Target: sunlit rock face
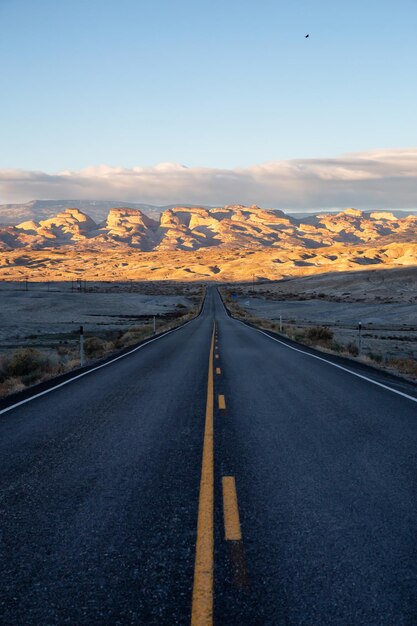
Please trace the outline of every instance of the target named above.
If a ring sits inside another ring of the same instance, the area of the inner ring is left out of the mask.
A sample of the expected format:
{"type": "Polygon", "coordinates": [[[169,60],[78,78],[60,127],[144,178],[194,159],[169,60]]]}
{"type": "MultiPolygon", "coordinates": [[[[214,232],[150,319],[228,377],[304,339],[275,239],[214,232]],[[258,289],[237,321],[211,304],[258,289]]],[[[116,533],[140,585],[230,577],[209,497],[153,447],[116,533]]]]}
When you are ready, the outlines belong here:
{"type": "MultiPolygon", "coordinates": [[[[393,236],[397,239],[406,236],[410,236],[409,218],[407,217],[400,219],[395,217],[392,213],[384,211],[368,213],[354,209],[346,209],[345,211],[335,214],[319,214],[306,219],[305,221],[308,226],[313,226],[315,229],[310,231],[317,241],[321,236],[324,243],[326,236],[331,235],[327,245],[338,242],[345,243],[352,243],[369,242],[378,240],[382,237],[393,236]]],[[[413,234],[417,234],[416,228],[413,234]]],[[[414,224],[414,216],[412,220],[414,224]]]]}
{"type": "Polygon", "coordinates": [[[77,242],[82,241],[90,237],[97,227],[97,224],[87,215],[76,208],[68,208],[51,218],[37,222],[33,220],[26,221],[15,226],[11,226],[0,228],[0,244],[3,248],[17,248],[24,247],[36,249],[51,246],[62,246],[77,242]]]}
{"type": "Polygon", "coordinates": [[[111,208],[105,220],[98,224],[85,213],[76,208],[65,209],[53,217],[39,221],[31,220],[0,228],[1,277],[11,279],[24,273],[26,267],[36,268],[35,273],[40,276],[68,277],[83,270],[89,275],[113,280],[119,277],[194,280],[244,280],[254,276],[271,279],[300,274],[357,269],[376,266],[417,265],[417,216],[398,218],[391,213],[379,211],[369,213],[350,208],[335,214],[321,213],[299,219],[286,215],[283,211],[263,209],[256,206],[231,205],[217,208],[185,207],[180,206],[167,209],[155,220],[140,210],[129,208],[111,208]]]}
{"type": "Polygon", "coordinates": [[[382,220],[397,221],[398,218],[391,212],[385,211],[377,211],[379,212],[374,212],[370,213],[370,218],[376,220],[382,220]]]}
{"type": "Polygon", "coordinates": [[[143,250],[149,250],[153,248],[155,243],[155,234],[158,227],[158,222],[150,218],[139,210],[127,208],[113,208],[109,212],[104,224],[100,228],[96,238],[104,242],[119,243],[143,250]]]}
{"type": "Polygon", "coordinates": [[[66,240],[71,239],[77,240],[88,236],[89,232],[93,230],[97,227],[95,222],[87,215],[76,208],[68,208],[54,217],[39,222],[38,234],[43,234],[47,237],[66,240]]]}
{"type": "Polygon", "coordinates": [[[137,209],[125,208],[111,208],[104,222],[98,225],[86,214],[75,208],[69,208],[48,219],[37,222],[30,220],[17,225],[0,228],[0,239],[3,249],[58,246],[73,244],[79,245],[86,241],[90,244],[122,245],[146,251],[157,250],[197,250],[201,248],[219,247],[223,248],[268,247],[287,249],[295,245],[307,248],[329,246],[339,243],[366,243],[378,240],[382,237],[392,237],[393,242],[416,238],[417,232],[417,217],[411,216],[399,219],[389,212],[377,212],[367,213],[351,208],[336,214],[319,214],[298,220],[278,210],[268,210],[253,206],[232,205],[220,208],[176,207],[168,209],[161,213],[159,220],[153,219],[137,209]]]}

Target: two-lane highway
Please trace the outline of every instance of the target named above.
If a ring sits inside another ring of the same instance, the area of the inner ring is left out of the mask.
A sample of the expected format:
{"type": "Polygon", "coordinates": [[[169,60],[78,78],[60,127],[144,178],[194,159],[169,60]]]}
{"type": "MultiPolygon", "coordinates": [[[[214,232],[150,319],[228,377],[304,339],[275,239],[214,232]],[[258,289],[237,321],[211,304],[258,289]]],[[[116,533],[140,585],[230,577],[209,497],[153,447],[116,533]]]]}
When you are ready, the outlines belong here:
{"type": "Polygon", "coordinates": [[[216,290],[209,289],[201,316],[184,327],[103,368],[0,415],[0,624],[190,624],[246,625],[361,624],[397,625],[417,623],[417,402],[280,343],[228,317],[216,290]]]}
{"type": "Polygon", "coordinates": [[[208,299],[201,316],[183,328],[106,367],[0,416],[0,624],[183,624],[189,621],[194,560],[209,348],[214,308],[212,299],[208,299]]]}

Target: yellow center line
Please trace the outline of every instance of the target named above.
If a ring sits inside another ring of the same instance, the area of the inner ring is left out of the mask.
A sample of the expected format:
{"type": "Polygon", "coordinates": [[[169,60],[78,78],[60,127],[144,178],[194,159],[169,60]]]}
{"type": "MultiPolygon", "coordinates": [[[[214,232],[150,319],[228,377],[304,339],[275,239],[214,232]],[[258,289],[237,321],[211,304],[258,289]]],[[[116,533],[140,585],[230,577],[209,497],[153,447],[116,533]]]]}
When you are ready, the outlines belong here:
{"type": "Polygon", "coordinates": [[[214,435],[213,424],[214,393],[213,362],[215,327],[214,322],[211,340],[209,364],[207,394],[203,451],[198,514],[196,552],[193,589],[191,626],[213,626],[213,574],[214,552],[214,533],[213,526],[214,493],[213,444],[214,435]]]}
{"type": "Polygon", "coordinates": [[[221,374],[221,368],[217,367],[216,370],[216,374],[219,375],[221,374]]]}
{"type": "Polygon", "coordinates": [[[220,394],[219,393],[218,399],[218,403],[219,409],[224,409],[226,408],[225,397],[224,395],[220,394]]]}
{"type": "Polygon", "coordinates": [[[225,476],[222,478],[223,496],[224,524],[225,530],[225,539],[229,541],[241,541],[242,539],[237,498],[235,479],[233,476],[225,476]]]}

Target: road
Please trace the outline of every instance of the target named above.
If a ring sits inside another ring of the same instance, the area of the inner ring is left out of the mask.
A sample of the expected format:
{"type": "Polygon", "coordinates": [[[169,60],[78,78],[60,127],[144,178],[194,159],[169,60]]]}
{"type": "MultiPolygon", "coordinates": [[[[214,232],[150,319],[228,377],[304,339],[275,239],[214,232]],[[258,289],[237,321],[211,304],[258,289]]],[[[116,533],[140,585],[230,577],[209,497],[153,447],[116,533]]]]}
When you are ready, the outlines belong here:
{"type": "Polygon", "coordinates": [[[201,316],[185,326],[104,367],[0,415],[0,624],[5,625],[47,625],[202,624],[259,626],[274,625],[406,625],[417,624],[417,418],[416,387],[361,370],[359,377],[303,350],[298,351],[228,317],[216,290],[209,288],[201,316]]]}

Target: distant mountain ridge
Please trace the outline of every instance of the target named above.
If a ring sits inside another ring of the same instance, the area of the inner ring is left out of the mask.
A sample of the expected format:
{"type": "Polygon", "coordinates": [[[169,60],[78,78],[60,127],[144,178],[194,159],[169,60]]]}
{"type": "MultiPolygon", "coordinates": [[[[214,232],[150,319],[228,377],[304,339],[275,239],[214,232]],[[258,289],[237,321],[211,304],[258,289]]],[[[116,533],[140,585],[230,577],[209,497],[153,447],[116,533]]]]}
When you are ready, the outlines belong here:
{"type": "MultiPolygon", "coordinates": [[[[115,201],[108,201],[77,199],[64,199],[62,200],[33,200],[26,203],[6,204],[0,204],[0,225],[13,225],[23,221],[32,220],[37,221],[50,218],[69,207],[76,207],[85,212],[93,219],[98,222],[103,221],[111,208],[121,206],[140,210],[146,214],[156,218],[165,210],[176,206],[175,204],[163,206],[139,203],[134,203],[115,201]]],[[[193,206],[186,204],[182,206],[193,206]]]]}
{"type": "Polygon", "coordinates": [[[339,244],[357,244],[374,242],[417,242],[417,215],[398,218],[392,213],[379,211],[367,213],[351,208],[335,214],[322,213],[298,219],[279,210],[268,210],[253,206],[234,205],[219,208],[183,207],[167,208],[155,217],[142,210],[129,207],[111,208],[105,220],[98,222],[78,208],[67,208],[55,215],[38,221],[32,219],[0,228],[0,250],[27,249],[40,249],[70,246],[81,248],[86,246],[103,247],[125,246],[148,252],[164,250],[196,250],[213,247],[236,248],[272,247],[282,249],[297,247],[311,249],[339,244]]]}
{"type": "MultiPolygon", "coordinates": [[[[77,199],[63,199],[61,200],[33,200],[26,203],[0,204],[0,225],[13,225],[30,220],[38,221],[48,219],[70,207],[76,207],[81,211],[87,213],[94,221],[99,222],[103,221],[110,210],[115,207],[122,207],[136,209],[155,219],[165,210],[179,206],[191,208],[195,205],[184,203],[186,204],[157,205],[138,203],[121,202],[116,200],[112,201],[77,199]]],[[[311,216],[318,213],[317,211],[310,211],[298,212],[288,211],[287,214],[298,219],[311,216]]],[[[396,217],[405,217],[409,215],[417,215],[417,211],[392,210],[396,217]]],[[[338,210],[330,210],[322,212],[336,214],[338,210]]],[[[207,205],[197,205],[201,208],[215,208],[207,205]]],[[[364,211],[368,213],[372,211],[364,211]]]]}
{"type": "Polygon", "coordinates": [[[104,220],[96,220],[78,208],[66,208],[55,215],[39,220],[29,219],[16,224],[0,227],[0,280],[20,280],[29,274],[33,280],[68,280],[81,275],[87,280],[246,280],[254,278],[271,279],[324,272],[345,271],[373,267],[417,266],[417,215],[409,215],[399,218],[393,213],[384,211],[364,212],[351,208],[335,213],[320,213],[298,218],[278,210],[233,205],[213,208],[175,206],[156,214],[130,207],[111,207],[104,220]]]}

